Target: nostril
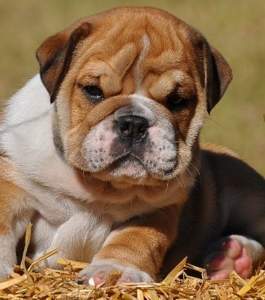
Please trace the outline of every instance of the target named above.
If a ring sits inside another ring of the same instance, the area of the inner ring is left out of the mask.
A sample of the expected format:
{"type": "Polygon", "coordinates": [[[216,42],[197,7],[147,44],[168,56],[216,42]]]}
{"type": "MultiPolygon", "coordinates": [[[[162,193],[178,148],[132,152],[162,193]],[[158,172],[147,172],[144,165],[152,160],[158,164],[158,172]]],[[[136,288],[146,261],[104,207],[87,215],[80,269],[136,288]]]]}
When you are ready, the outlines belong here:
{"type": "Polygon", "coordinates": [[[118,126],[119,132],[120,130],[121,135],[126,136],[130,136],[133,132],[133,128],[132,123],[128,120],[121,120],[123,121],[119,122],[118,126]]]}

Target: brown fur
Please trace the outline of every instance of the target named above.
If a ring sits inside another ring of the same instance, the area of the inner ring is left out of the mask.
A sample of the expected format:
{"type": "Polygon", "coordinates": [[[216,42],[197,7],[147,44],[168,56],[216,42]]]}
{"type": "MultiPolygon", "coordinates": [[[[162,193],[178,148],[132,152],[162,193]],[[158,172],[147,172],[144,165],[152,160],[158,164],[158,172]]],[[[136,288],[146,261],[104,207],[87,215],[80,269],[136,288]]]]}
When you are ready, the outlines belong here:
{"type": "Polygon", "coordinates": [[[177,222],[180,209],[175,206],[171,206],[160,210],[150,215],[140,222],[136,221],[135,224],[129,224],[123,228],[117,230],[113,232],[106,244],[96,255],[96,259],[114,259],[126,265],[130,265],[135,266],[151,275],[154,279],[160,269],[167,250],[174,240],[176,238],[177,222]]]}
{"type": "Polygon", "coordinates": [[[0,161],[1,176],[0,181],[0,212],[1,210],[0,217],[0,235],[5,235],[9,233],[12,229],[12,223],[14,218],[19,214],[23,214],[24,200],[27,196],[26,192],[11,182],[10,183],[10,179],[14,173],[14,168],[7,158],[1,156],[0,161]]]}
{"type": "MultiPolygon", "coordinates": [[[[117,229],[112,232],[104,246],[96,255],[95,259],[112,259],[126,265],[135,266],[154,277],[158,274],[166,256],[165,270],[173,266],[177,260],[187,255],[194,260],[198,260],[207,245],[227,234],[239,228],[237,222],[243,222],[248,229],[240,230],[265,244],[264,225],[264,205],[260,204],[254,211],[252,217],[248,216],[246,211],[236,212],[228,219],[220,213],[223,203],[218,206],[224,194],[226,205],[228,200],[226,187],[237,186],[251,178],[250,184],[245,186],[242,193],[258,198],[256,190],[260,182],[264,187],[264,182],[256,173],[226,150],[213,146],[200,147],[197,132],[200,128],[192,128],[193,132],[189,132],[195,116],[203,118],[205,111],[200,107],[207,106],[208,112],[219,101],[232,77],[231,69],[221,55],[196,31],[184,23],[166,12],[149,8],[119,8],[94,16],[82,19],[64,31],[46,40],[39,49],[37,54],[41,69],[42,80],[51,96],[51,102],[56,98],[55,135],[59,140],[60,150],[66,161],[75,168],[77,178],[92,196],[102,200],[91,204],[90,208],[96,211],[107,211],[121,221],[117,229]],[[194,140],[191,147],[191,157],[185,157],[186,167],[175,178],[165,181],[149,176],[141,180],[124,176],[114,180],[110,173],[110,168],[93,174],[86,171],[83,167],[85,163],[81,153],[81,144],[91,129],[118,109],[131,103],[128,95],[135,92],[137,85],[134,70],[142,50],[141,39],[147,33],[152,46],[141,64],[141,88],[144,95],[156,101],[156,110],[173,125],[177,133],[176,142],[181,139],[185,140],[189,134],[194,133],[194,140]],[[96,85],[101,87],[106,99],[98,104],[90,103],[81,88],[87,85],[96,85]],[[174,91],[188,103],[182,111],[171,112],[167,107],[167,96],[174,91]],[[181,74],[176,86],[175,71],[181,74]],[[230,163],[234,166],[231,170],[230,163]]],[[[0,209],[5,211],[0,220],[0,234],[4,234],[10,224],[6,219],[12,209],[10,202],[22,197],[23,192],[16,190],[10,183],[2,182],[0,188],[6,193],[0,200],[0,209]]]]}

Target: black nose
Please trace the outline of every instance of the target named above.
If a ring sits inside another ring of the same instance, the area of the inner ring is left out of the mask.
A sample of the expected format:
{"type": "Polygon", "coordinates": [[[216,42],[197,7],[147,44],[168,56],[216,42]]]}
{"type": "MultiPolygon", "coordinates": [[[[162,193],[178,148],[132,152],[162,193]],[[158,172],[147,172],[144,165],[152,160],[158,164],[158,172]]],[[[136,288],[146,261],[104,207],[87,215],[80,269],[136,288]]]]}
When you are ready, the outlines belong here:
{"type": "Polygon", "coordinates": [[[117,121],[117,128],[120,138],[128,140],[132,140],[136,142],[143,140],[146,135],[148,127],[148,122],[145,118],[138,116],[128,115],[130,116],[120,116],[117,121]]]}

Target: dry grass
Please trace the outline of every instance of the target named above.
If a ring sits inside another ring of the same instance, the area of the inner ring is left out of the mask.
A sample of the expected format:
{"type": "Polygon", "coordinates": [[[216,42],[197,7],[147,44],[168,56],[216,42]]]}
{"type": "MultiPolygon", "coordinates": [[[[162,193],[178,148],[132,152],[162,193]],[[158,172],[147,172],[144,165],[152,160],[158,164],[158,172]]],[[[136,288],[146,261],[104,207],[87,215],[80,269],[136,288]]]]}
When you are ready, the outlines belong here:
{"type": "MultiPolygon", "coordinates": [[[[21,274],[13,273],[12,278],[4,282],[0,283],[0,299],[94,299],[132,300],[187,299],[216,299],[224,300],[233,299],[248,299],[265,300],[265,270],[261,270],[254,276],[248,280],[241,279],[236,273],[231,273],[229,280],[219,281],[212,281],[208,279],[205,270],[191,265],[187,263],[185,257],[162,282],[150,284],[141,283],[137,284],[126,284],[114,285],[119,275],[114,273],[104,285],[97,287],[93,286],[81,285],[76,282],[77,272],[84,264],[70,261],[62,262],[64,265],[64,270],[44,269],[39,268],[38,264],[41,260],[32,263],[34,267],[31,266],[21,274]],[[198,272],[198,276],[194,276],[188,275],[190,270],[198,272]]],[[[17,272],[21,273],[21,269],[17,267],[17,272]]]]}
{"type": "Polygon", "coordinates": [[[34,261],[30,259],[26,256],[30,242],[32,225],[28,224],[25,236],[25,245],[20,265],[16,266],[11,278],[0,283],[0,299],[10,299],[14,300],[23,299],[87,299],[137,300],[196,299],[203,299],[208,300],[213,299],[217,300],[240,299],[248,299],[265,300],[265,270],[260,269],[253,277],[248,280],[244,280],[235,273],[231,273],[229,279],[221,281],[208,280],[205,269],[200,268],[187,263],[187,258],[185,258],[159,283],[148,284],[144,283],[127,283],[116,285],[115,283],[120,278],[120,273],[113,273],[109,277],[101,286],[95,286],[90,279],[90,285],[84,285],[78,284],[77,279],[78,271],[86,267],[86,263],[67,260],[59,258],[58,263],[62,266],[62,270],[58,270],[41,267],[41,263],[49,257],[57,253],[57,250],[52,250],[34,261]],[[189,274],[190,272],[197,273],[196,277],[189,274]]]}
{"type": "Polygon", "coordinates": [[[203,140],[210,142],[219,143],[230,147],[263,174],[265,174],[265,162],[263,158],[265,151],[265,140],[264,136],[265,128],[264,116],[265,112],[265,86],[263,82],[265,77],[265,37],[264,33],[265,23],[264,13],[265,9],[265,0],[238,1],[224,0],[220,1],[204,0],[119,0],[104,0],[100,1],[78,0],[47,0],[43,1],[29,0],[0,0],[0,19],[1,37],[0,52],[1,56],[0,63],[0,99],[5,99],[10,95],[38,70],[35,58],[35,50],[44,38],[63,28],[76,19],[117,5],[142,5],[159,7],[170,11],[194,26],[204,33],[211,43],[223,53],[232,66],[234,73],[234,80],[221,103],[214,110],[203,133],[203,140]]]}

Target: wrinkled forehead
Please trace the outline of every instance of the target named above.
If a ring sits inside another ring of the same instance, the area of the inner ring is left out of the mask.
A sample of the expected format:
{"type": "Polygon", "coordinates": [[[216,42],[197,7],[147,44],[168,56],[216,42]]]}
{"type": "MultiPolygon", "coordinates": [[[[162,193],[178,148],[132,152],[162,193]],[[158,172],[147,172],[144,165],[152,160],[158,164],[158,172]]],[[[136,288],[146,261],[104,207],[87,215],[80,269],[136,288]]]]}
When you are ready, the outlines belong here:
{"type": "Polygon", "coordinates": [[[186,54],[184,45],[180,35],[177,29],[177,24],[164,18],[156,19],[153,17],[145,17],[136,15],[130,19],[127,18],[119,20],[103,18],[101,22],[100,21],[94,22],[91,36],[88,37],[79,48],[77,56],[79,61],[79,78],[84,84],[86,80],[90,81],[94,78],[101,78],[103,82],[108,77],[121,80],[130,73],[130,80],[134,82],[134,90],[140,89],[144,79],[149,74],[155,76],[159,76],[163,73],[169,71],[178,71],[177,76],[181,79],[185,74],[189,73],[186,54]],[[182,72],[183,76],[179,76],[182,72]]]}

